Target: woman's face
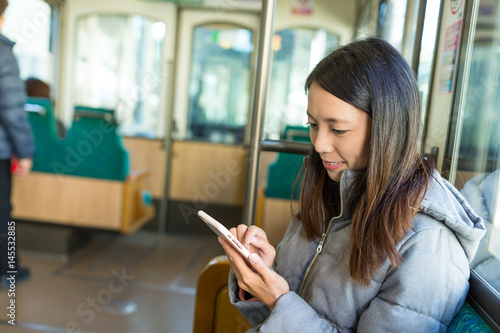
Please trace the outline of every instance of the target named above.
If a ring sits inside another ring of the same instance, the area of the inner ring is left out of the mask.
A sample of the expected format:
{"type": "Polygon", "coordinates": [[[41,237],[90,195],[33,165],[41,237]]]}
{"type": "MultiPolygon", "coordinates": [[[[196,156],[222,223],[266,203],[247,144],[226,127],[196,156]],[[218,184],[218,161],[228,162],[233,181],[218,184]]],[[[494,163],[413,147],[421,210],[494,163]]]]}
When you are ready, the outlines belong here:
{"type": "Polygon", "coordinates": [[[309,89],[308,98],[308,106],[307,113],[310,126],[310,135],[311,141],[316,151],[320,156],[323,161],[323,165],[327,171],[330,178],[338,183],[344,170],[361,170],[366,167],[368,160],[370,146],[369,146],[371,135],[371,120],[368,114],[343,101],[321,88],[317,83],[313,83],[309,89]]]}

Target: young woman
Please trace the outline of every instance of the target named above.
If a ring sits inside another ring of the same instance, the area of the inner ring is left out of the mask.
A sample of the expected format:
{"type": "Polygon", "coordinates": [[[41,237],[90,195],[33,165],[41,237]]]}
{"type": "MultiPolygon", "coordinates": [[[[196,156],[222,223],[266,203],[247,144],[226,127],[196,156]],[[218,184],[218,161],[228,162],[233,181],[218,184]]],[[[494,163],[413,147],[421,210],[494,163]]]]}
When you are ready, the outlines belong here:
{"type": "Polygon", "coordinates": [[[376,38],[352,43],[333,52],[320,62],[307,78],[308,105],[307,112],[313,149],[305,163],[305,174],[301,189],[300,206],[276,252],[267,241],[264,231],[254,226],[241,225],[230,231],[251,250],[251,267],[225,242],[220,240],[231,262],[230,290],[231,300],[258,332],[445,332],[448,325],[463,303],[468,289],[469,264],[485,231],[483,223],[456,190],[433,169],[431,161],[419,154],[420,102],[418,88],[412,71],[399,53],[387,43],[376,38]]]}

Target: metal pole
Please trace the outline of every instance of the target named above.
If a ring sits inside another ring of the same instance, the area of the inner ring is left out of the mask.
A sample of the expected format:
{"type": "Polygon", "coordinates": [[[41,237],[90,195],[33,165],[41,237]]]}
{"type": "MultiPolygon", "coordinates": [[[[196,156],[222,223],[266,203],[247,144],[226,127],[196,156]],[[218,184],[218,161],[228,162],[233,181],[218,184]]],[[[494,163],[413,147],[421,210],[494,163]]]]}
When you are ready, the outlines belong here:
{"type": "Polygon", "coordinates": [[[258,176],[260,157],[260,142],[262,134],[262,128],[264,116],[263,107],[264,107],[267,85],[269,69],[269,60],[271,52],[271,46],[275,7],[276,0],[262,0],[262,8],[259,43],[256,70],[256,75],[254,93],[254,98],[251,122],[251,126],[250,141],[248,157],[246,187],[244,212],[243,215],[243,223],[250,225],[254,223],[257,197],[258,176]]]}
{"type": "Polygon", "coordinates": [[[416,35],[414,43],[414,47],[412,59],[412,68],[417,76],[418,75],[421,47],[423,35],[424,24],[427,0],[420,0],[418,12],[417,24],[415,34],[416,35]]]}

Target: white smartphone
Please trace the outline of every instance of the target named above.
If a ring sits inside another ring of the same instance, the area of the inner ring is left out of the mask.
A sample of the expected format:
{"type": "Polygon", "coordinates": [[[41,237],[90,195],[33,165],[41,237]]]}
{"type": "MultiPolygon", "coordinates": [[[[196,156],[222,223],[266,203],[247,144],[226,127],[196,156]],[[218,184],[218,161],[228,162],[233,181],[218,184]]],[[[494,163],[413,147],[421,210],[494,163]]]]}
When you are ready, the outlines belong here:
{"type": "Polygon", "coordinates": [[[237,238],[232,235],[230,231],[219,222],[203,211],[198,211],[198,215],[217,235],[225,239],[228,243],[232,245],[232,247],[238,251],[245,260],[249,261],[248,257],[252,254],[239,242],[237,238]]]}

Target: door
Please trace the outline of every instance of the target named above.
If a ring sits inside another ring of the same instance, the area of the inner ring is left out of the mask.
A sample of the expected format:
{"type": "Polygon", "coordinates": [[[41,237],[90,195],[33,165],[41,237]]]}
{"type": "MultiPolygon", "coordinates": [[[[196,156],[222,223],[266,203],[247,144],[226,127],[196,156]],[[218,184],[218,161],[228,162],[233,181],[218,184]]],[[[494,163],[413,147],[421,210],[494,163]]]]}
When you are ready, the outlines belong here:
{"type": "Polygon", "coordinates": [[[260,20],[257,12],[240,13],[219,8],[207,8],[206,10],[180,9],[179,19],[178,46],[176,52],[176,68],[172,130],[171,152],[168,159],[168,201],[165,230],[172,232],[211,232],[199,220],[195,212],[200,209],[206,210],[214,216],[227,216],[222,222],[240,223],[244,198],[247,157],[246,136],[252,100],[255,50],[260,20]]]}

